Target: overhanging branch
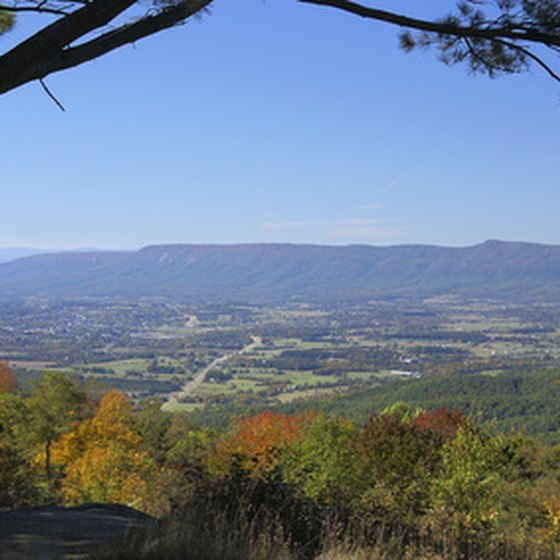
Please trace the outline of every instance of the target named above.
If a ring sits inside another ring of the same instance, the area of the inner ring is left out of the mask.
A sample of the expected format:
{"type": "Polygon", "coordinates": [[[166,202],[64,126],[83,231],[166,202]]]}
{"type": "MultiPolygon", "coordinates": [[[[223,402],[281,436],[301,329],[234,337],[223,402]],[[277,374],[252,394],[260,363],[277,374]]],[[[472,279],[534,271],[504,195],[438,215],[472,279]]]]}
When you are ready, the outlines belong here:
{"type": "Polygon", "coordinates": [[[160,10],[156,14],[143,17],[131,24],[125,24],[82,44],[72,47],[72,43],[96,30],[101,30],[115,18],[137,2],[137,0],[95,0],[67,15],[63,16],[0,57],[0,94],[8,91],[33,80],[41,79],[54,72],[73,67],[93,59],[124,45],[148,36],[175,25],[207,7],[213,0],[183,0],[160,10]]]}
{"type": "Polygon", "coordinates": [[[163,30],[174,26],[187,19],[207,7],[213,0],[196,0],[171,6],[154,15],[145,17],[132,24],[124,25],[78,46],[63,50],[57,60],[54,61],[50,69],[50,73],[73,67],[101,56],[115,49],[134,42],[163,30]]]}
{"type": "Polygon", "coordinates": [[[348,0],[298,0],[298,2],[331,7],[369,19],[386,22],[404,28],[445,35],[492,40],[499,39],[507,39],[515,41],[527,41],[533,43],[537,43],[547,46],[560,46],[560,35],[545,33],[538,29],[530,28],[522,29],[513,29],[509,26],[493,27],[472,27],[459,25],[445,21],[432,21],[413,18],[382,10],[365,6],[348,0]]]}

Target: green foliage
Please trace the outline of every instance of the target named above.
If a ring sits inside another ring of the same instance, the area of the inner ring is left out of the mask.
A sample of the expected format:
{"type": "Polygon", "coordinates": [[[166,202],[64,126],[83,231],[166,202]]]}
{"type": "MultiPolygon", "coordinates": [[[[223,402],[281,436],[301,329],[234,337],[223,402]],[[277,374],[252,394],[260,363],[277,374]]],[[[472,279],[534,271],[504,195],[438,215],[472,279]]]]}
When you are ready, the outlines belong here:
{"type": "MultiPolygon", "coordinates": [[[[136,410],[126,396],[112,389],[93,405],[83,389],[61,374],[49,373],[34,384],[32,395],[0,394],[0,507],[56,500],[74,504],[90,499],[127,503],[161,515],[169,514],[168,521],[122,552],[121,558],[182,558],[186,549],[190,558],[260,558],[281,551],[280,557],[294,559],[361,557],[398,558],[495,559],[552,558],[560,539],[560,446],[549,447],[529,438],[500,434],[496,427],[483,427],[457,411],[444,408],[427,409],[397,401],[380,413],[371,415],[361,426],[341,416],[325,413],[276,414],[269,410],[237,421],[224,430],[195,427],[185,415],[161,413],[158,400],[147,401],[136,410]],[[48,484],[39,476],[52,453],[48,484]]],[[[559,373],[546,372],[536,378],[554,387],[559,373]]]]}
{"type": "Polygon", "coordinates": [[[305,495],[315,499],[324,500],[331,500],[333,489],[338,489],[343,492],[347,492],[351,490],[353,479],[353,463],[352,448],[359,432],[352,422],[340,417],[320,414],[304,428],[303,435],[284,450],[281,458],[282,468],[282,474],[286,481],[300,487],[305,495]]]}
{"type": "Polygon", "coordinates": [[[156,460],[161,461],[168,450],[168,443],[166,438],[172,423],[171,417],[161,411],[161,400],[154,398],[143,401],[134,419],[135,428],[142,440],[145,447],[150,450],[156,460]]]}
{"type": "Polygon", "coordinates": [[[44,446],[44,467],[47,481],[50,485],[53,476],[50,457],[52,443],[64,433],[70,430],[73,424],[83,418],[87,404],[87,396],[84,390],[76,383],[62,373],[47,371],[38,381],[32,382],[32,393],[26,402],[30,410],[30,421],[32,432],[37,443],[44,446]]]}
{"type": "Polygon", "coordinates": [[[560,370],[556,369],[521,374],[517,373],[500,376],[474,375],[428,377],[422,379],[391,383],[333,398],[294,404],[282,409],[291,410],[317,407],[327,412],[344,416],[363,423],[371,412],[387,410],[398,402],[413,410],[419,407],[433,409],[440,407],[459,410],[479,421],[490,422],[496,430],[533,436],[543,442],[554,444],[560,443],[560,370]]]}
{"type": "Polygon", "coordinates": [[[417,47],[425,48],[432,46],[439,50],[441,60],[448,65],[465,62],[473,73],[482,73],[494,77],[504,74],[518,73],[527,69],[536,56],[517,41],[506,37],[493,39],[489,37],[476,36],[476,31],[495,31],[501,29],[524,35],[526,39],[541,33],[558,34],[560,30],[560,3],[556,0],[503,0],[496,2],[489,0],[462,0],[458,4],[456,13],[450,14],[441,20],[442,25],[451,28],[458,27],[471,30],[469,34],[436,33],[426,32],[414,35],[409,31],[404,32],[400,39],[401,47],[407,52],[417,47]]]}
{"type": "Polygon", "coordinates": [[[316,558],[400,558],[461,560],[507,558],[511,560],[555,558],[560,522],[560,453],[556,447],[546,450],[531,441],[487,433],[459,413],[445,409],[416,411],[412,415],[401,404],[390,413],[372,416],[361,429],[342,417],[325,414],[310,415],[293,438],[278,440],[278,430],[284,431],[287,425],[300,425],[296,417],[281,417],[283,424],[275,427],[275,415],[267,413],[243,420],[239,428],[232,427],[225,437],[226,447],[204,444],[206,431],[189,430],[171,453],[182,457],[183,471],[175,470],[175,483],[185,491],[184,499],[165,524],[143,540],[134,543],[117,558],[262,558],[261,553],[273,558],[307,559],[316,558]],[[228,470],[205,472],[201,460],[215,461],[215,453],[230,452],[233,444],[237,454],[251,456],[263,449],[276,449],[273,469],[260,471],[258,477],[243,461],[229,462],[228,470]],[[191,462],[199,471],[184,468],[191,462]]]}
{"type": "Polygon", "coordinates": [[[15,22],[15,17],[13,13],[0,9],[0,35],[10,30],[14,26],[15,22]]]}
{"type": "Polygon", "coordinates": [[[437,470],[441,438],[434,431],[419,428],[410,421],[405,421],[396,415],[387,414],[371,417],[360,433],[354,455],[354,477],[353,494],[355,506],[364,511],[372,521],[377,523],[388,522],[401,527],[410,527],[414,525],[416,517],[425,513],[429,509],[430,487],[429,482],[437,470]]]}
{"type": "Polygon", "coordinates": [[[203,462],[208,456],[210,452],[214,450],[218,434],[214,429],[202,427],[198,429],[187,429],[168,451],[167,457],[173,460],[180,460],[186,463],[199,464],[203,462]]]}
{"type": "Polygon", "coordinates": [[[34,470],[30,466],[29,437],[29,411],[23,398],[12,394],[0,394],[0,507],[12,507],[32,502],[36,499],[34,470]]]}
{"type": "Polygon", "coordinates": [[[501,447],[499,441],[469,427],[460,428],[455,437],[444,444],[441,454],[441,465],[439,476],[434,480],[435,504],[451,518],[455,527],[479,528],[482,523],[494,518],[500,508],[504,490],[504,481],[501,475],[501,447]]]}

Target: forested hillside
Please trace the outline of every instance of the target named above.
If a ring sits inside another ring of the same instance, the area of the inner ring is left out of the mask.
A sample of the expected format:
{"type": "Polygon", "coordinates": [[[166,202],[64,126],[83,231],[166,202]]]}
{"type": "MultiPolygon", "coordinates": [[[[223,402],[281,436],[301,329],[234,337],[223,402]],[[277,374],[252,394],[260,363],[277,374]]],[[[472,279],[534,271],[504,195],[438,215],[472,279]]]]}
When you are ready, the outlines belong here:
{"type": "Polygon", "coordinates": [[[170,245],[148,247],[136,252],[103,252],[65,253],[32,256],[0,265],[0,296],[31,296],[67,297],[87,296],[110,297],[124,296],[134,298],[160,296],[202,301],[238,301],[260,303],[295,301],[329,302],[386,298],[426,298],[441,295],[514,301],[557,301],[560,296],[560,247],[523,243],[490,241],[479,245],[462,248],[409,245],[389,247],[258,244],[240,245],[170,245]]]}
{"type": "Polygon", "coordinates": [[[340,396],[282,407],[286,411],[309,408],[320,408],[328,413],[339,414],[361,423],[365,422],[372,411],[379,411],[401,403],[412,409],[428,407],[432,409],[442,407],[459,410],[480,422],[489,422],[502,431],[534,436],[542,441],[560,443],[560,370],[548,370],[537,372],[511,373],[506,375],[492,376],[478,374],[458,376],[438,376],[415,380],[405,380],[398,383],[390,383],[340,396]]]}

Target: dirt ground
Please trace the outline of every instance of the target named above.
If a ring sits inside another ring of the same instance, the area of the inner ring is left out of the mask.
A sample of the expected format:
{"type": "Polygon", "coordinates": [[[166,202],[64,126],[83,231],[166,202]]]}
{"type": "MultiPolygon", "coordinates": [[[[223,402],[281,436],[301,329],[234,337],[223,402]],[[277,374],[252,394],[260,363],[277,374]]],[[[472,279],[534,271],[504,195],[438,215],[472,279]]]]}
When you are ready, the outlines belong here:
{"type": "Polygon", "coordinates": [[[154,518],[126,506],[110,504],[88,504],[73,508],[42,507],[21,509],[4,512],[0,511],[0,560],[75,560],[95,557],[95,552],[117,541],[130,531],[155,523],[154,518]]]}

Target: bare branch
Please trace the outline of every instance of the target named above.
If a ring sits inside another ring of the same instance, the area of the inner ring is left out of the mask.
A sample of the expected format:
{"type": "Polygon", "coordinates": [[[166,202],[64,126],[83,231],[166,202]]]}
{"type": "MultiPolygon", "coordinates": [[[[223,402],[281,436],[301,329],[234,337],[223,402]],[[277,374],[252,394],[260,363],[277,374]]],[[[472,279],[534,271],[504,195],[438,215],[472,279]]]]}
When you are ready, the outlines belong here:
{"type": "Polygon", "coordinates": [[[63,10],[58,9],[39,6],[36,7],[32,6],[2,6],[2,10],[6,12],[16,13],[23,12],[44,13],[63,16],[68,16],[70,13],[63,10]]]}
{"type": "Polygon", "coordinates": [[[46,93],[57,106],[61,111],[65,112],[65,108],[62,104],[51,91],[46,84],[43,79],[39,79],[40,84],[46,93]]]}

